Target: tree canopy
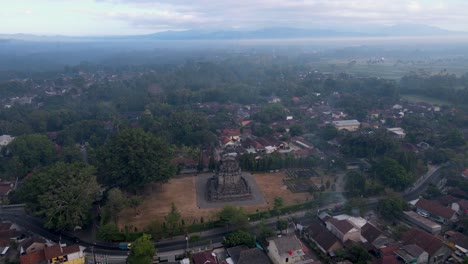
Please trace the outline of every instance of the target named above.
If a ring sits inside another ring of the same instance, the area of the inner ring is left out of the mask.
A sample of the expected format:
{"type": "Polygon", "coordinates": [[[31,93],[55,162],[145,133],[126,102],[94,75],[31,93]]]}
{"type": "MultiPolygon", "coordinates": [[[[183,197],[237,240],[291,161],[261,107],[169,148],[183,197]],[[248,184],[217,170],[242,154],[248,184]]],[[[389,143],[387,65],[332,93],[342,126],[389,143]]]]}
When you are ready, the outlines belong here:
{"type": "Polygon", "coordinates": [[[377,164],[375,171],[377,176],[382,182],[385,185],[392,188],[397,191],[401,191],[408,187],[412,180],[411,175],[407,172],[403,166],[399,164],[396,160],[388,158],[384,158],[382,161],[377,164]]]}
{"type": "Polygon", "coordinates": [[[399,218],[407,207],[407,203],[400,197],[396,194],[392,194],[387,197],[379,201],[377,208],[379,212],[384,218],[385,219],[390,220],[394,220],[399,218]]]}
{"type": "Polygon", "coordinates": [[[57,157],[57,155],[54,144],[45,135],[35,134],[31,134],[29,135],[21,136],[14,139],[6,148],[2,149],[3,154],[1,167],[8,170],[6,173],[9,173],[11,178],[16,177],[24,177],[27,172],[32,170],[37,167],[50,165],[57,157]]]}
{"type": "Polygon", "coordinates": [[[249,233],[245,231],[239,230],[232,233],[230,233],[226,236],[224,242],[223,240],[223,245],[227,247],[233,247],[241,245],[245,245],[249,247],[254,247],[255,245],[255,241],[253,236],[249,233]]]}
{"type": "Polygon", "coordinates": [[[137,239],[132,243],[129,256],[127,260],[129,264],[149,264],[153,263],[153,256],[155,255],[156,251],[156,250],[152,241],[151,240],[151,236],[147,234],[143,234],[142,236],[137,239]]]}
{"type": "Polygon", "coordinates": [[[358,171],[354,170],[351,171],[350,171],[346,174],[345,185],[345,189],[348,193],[351,197],[360,196],[364,194],[366,189],[366,179],[364,175],[358,171]]]}
{"type": "Polygon", "coordinates": [[[248,217],[244,210],[240,207],[235,207],[231,205],[227,205],[223,207],[223,208],[218,214],[220,224],[221,224],[229,228],[236,229],[245,229],[248,227],[249,223],[248,217]]]}
{"type": "Polygon", "coordinates": [[[134,190],[152,182],[167,182],[170,177],[174,175],[175,169],[170,163],[172,152],[171,146],[161,139],[156,137],[151,134],[140,129],[128,129],[120,132],[101,148],[96,156],[98,163],[99,174],[101,182],[110,186],[116,186],[122,189],[134,190]]]}
{"type": "Polygon", "coordinates": [[[39,216],[43,219],[44,225],[46,228],[58,230],[70,229],[87,224],[90,219],[90,215],[92,204],[98,196],[99,190],[99,186],[96,180],[95,171],[94,167],[78,162],[70,164],[59,162],[35,174],[22,185],[18,192],[18,196],[39,216]]]}

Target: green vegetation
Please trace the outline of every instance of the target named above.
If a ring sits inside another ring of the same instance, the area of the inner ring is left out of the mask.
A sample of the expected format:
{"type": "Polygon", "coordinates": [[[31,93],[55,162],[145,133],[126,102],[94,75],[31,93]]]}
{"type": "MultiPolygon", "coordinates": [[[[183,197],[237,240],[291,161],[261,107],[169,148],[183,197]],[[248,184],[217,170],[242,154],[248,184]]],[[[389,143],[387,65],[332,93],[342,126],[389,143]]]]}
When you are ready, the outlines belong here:
{"type": "Polygon", "coordinates": [[[151,240],[151,236],[146,234],[143,234],[143,235],[134,241],[130,249],[130,253],[128,258],[127,261],[129,264],[149,264],[153,263],[153,256],[155,255],[156,251],[156,250],[152,241],[151,240]]]}
{"type": "Polygon", "coordinates": [[[99,180],[110,186],[115,186],[127,190],[137,190],[152,182],[166,182],[175,172],[175,168],[170,165],[171,149],[169,145],[163,140],[156,137],[155,136],[140,129],[128,129],[120,132],[101,148],[96,156],[100,176],[99,180]]]}
{"type": "Polygon", "coordinates": [[[227,205],[223,207],[223,208],[219,213],[218,215],[219,219],[219,224],[223,226],[225,226],[230,230],[246,230],[249,224],[249,219],[247,215],[241,207],[236,207],[229,205],[227,205]]]}
{"type": "Polygon", "coordinates": [[[400,218],[403,212],[403,211],[408,209],[408,206],[405,200],[404,200],[398,195],[394,193],[391,194],[385,198],[380,200],[377,206],[378,211],[384,219],[391,221],[396,220],[400,218]]]}
{"type": "Polygon", "coordinates": [[[76,163],[68,164],[60,162],[50,166],[39,172],[29,179],[18,191],[18,197],[23,200],[34,213],[40,216],[44,219],[44,227],[57,230],[72,229],[78,226],[83,226],[91,220],[90,215],[92,203],[98,199],[99,189],[100,189],[95,176],[96,171],[92,166],[82,163],[76,163]]]}
{"type": "Polygon", "coordinates": [[[224,241],[223,240],[223,245],[226,247],[233,247],[241,245],[245,245],[249,247],[254,247],[255,245],[255,241],[253,236],[249,233],[245,231],[240,230],[227,234],[224,241]]]}

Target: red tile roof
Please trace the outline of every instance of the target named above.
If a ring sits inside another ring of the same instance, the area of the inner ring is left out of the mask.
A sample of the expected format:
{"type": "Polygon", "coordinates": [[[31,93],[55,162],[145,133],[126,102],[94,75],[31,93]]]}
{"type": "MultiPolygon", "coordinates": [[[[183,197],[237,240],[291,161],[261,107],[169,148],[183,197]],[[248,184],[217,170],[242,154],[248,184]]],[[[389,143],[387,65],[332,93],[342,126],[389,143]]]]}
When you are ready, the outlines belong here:
{"type": "Polygon", "coordinates": [[[0,195],[4,196],[8,195],[11,190],[12,190],[11,183],[1,183],[0,186],[0,195]]]}
{"type": "Polygon", "coordinates": [[[80,252],[81,251],[79,245],[75,244],[73,245],[72,245],[65,247],[62,249],[64,254],[67,255],[74,253],[80,252]]]}
{"type": "Polygon", "coordinates": [[[345,234],[351,230],[354,226],[346,220],[338,220],[334,218],[331,218],[327,221],[329,222],[334,226],[343,234],[345,234]]]}
{"type": "Polygon", "coordinates": [[[203,264],[210,263],[217,264],[218,262],[216,257],[212,255],[212,252],[208,251],[203,252],[197,253],[192,255],[192,260],[194,264],[203,264]]]}
{"type": "Polygon", "coordinates": [[[451,219],[456,212],[455,211],[451,209],[438,204],[438,203],[422,198],[421,197],[415,205],[416,207],[424,210],[428,212],[432,215],[436,215],[442,217],[446,219],[451,219]]]}
{"type": "Polygon", "coordinates": [[[361,229],[361,234],[368,242],[372,244],[382,233],[380,230],[371,224],[370,223],[366,223],[361,229]]]}
{"type": "Polygon", "coordinates": [[[23,255],[20,256],[20,263],[23,264],[36,264],[41,263],[46,261],[45,254],[43,250],[41,250],[29,254],[23,255]]]}
{"type": "Polygon", "coordinates": [[[50,260],[56,257],[62,256],[66,255],[62,252],[60,245],[56,244],[55,245],[48,247],[45,248],[44,251],[45,256],[47,260],[50,260]]]}
{"type": "Polygon", "coordinates": [[[326,227],[319,223],[313,222],[307,229],[308,234],[324,249],[328,251],[337,243],[342,247],[341,243],[336,236],[333,235],[326,227]]]}
{"type": "Polygon", "coordinates": [[[438,251],[440,248],[444,246],[444,243],[439,238],[424,231],[414,228],[413,228],[404,234],[404,235],[402,239],[403,243],[407,245],[411,244],[415,244],[427,252],[431,255],[438,251]]]}
{"type": "Polygon", "coordinates": [[[224,129],[223,131],[223,135],[226,136],[231,137],[235,136],[239,136],[241,135],[240,130],[239,128],[234,128],[236,129],[224,129]]]}
{"type": "Polygon", "coordinates": [[[12,224],[12,223],[7,222],[3,222],[1,223],[0,224],[0,231],[7,230],[9,230],[11,228],[12,224]]]}
{"type": "Polygon", "coordinates": [[[75,253],[80,251],[80,249],[79,245],[72,245],[64,247],[60,247],[60,245],[56,244],[50,247],[46,247],[44,250],[45,256],[47,260],[49,260],[56,257],[64,256],[70,254],[75,253]]]}
{"type": "Polygon", "coordinates": [[[383,256],[389,256],[393,255],[394,252],[399,249],[400,246],[398,245],[392,245],[390,246],[385,247],[381,248],[380,247],[380,251],[383,256]]]}
{"type": "Polygon", "coordinates": [[[390,256],[384,256],[383,259],[382,257],[378,263],[381,264],[400,264],[402,263],[398,261],[397,257],[393,255],[388,255],[390,256]]]}

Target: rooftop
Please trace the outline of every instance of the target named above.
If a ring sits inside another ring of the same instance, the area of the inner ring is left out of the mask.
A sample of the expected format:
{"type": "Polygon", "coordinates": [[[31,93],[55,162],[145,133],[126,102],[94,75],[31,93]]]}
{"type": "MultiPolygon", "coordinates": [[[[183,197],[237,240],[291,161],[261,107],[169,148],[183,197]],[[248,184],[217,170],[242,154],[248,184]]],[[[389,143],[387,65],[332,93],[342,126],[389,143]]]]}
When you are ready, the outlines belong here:
{"type": "Polygon", "coordinates": [[[449,208],[443,206],[435,202],[421,198],[416,202],[415,206],[428,212],[432,215],[436,215],[442,217],[446,219],[451,219],[456,212],[453,210],[449,208]]]}
{"type": "Polygon", "coordinates": [[[359,126],[360,124],[360,122],[356,120],[342,120],[338,121],[332,121],[332,123],[336,126],[359,126]]]}

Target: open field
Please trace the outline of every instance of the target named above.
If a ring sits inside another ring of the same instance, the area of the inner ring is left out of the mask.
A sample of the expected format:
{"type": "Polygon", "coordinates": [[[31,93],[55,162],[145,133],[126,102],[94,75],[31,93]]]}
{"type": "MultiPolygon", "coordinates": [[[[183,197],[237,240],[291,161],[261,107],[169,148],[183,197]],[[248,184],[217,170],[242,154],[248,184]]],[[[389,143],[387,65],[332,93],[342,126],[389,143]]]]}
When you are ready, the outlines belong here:
{"type": "MultiPolygon", "coordinates": [[[[122,212],[119,222],[120,226],[129,225],[134,226],[140,229],[144,227],[154,220],[164,221],[164,218],[170,210],[172,202],[176,205],[186,223],[198,222],[202,216],[205,221],[216,220],[216,214],[221,209],[217,208],[212,208],[204,209],[197,206],[196,188],[195,187],[196,176],[193,175],[180,178],[173,178],[166,184],[154,191],[149,195],[144,197],[142,204],[135,209],[128,208],[122,212]]],[[[253,175],[262,194],[267,203],[263,205],[243,206],[246,211],[250,213],[254,213],[258,210],[272,209],[274,197],[278,196],[283,198],[286,206],[298,203],[303,203],[313,198],[309,193],[291,193],[284,184],[283,180],[286,176],[286,172],[273,173],[255,174],[253,175]]]]}
{"type": "Polygon", "coordinates": [[[365,59],[355,59],[356,63],[352,65],[349,64],[354,60],[352,59],[335,59],[323,60],[317,63],[311,63],[311,65],[322,71],[339,73],[344,72],[358,76],[369,77],[375,77],[398,80],[402,77],[411,72],[417,72],[421,70],[434,74],[446,71],[457,75],[461,75],[467,72],[468,61],[464,60],[455,61],[447,60],[417,60],[419,61],[405,60],[402,64],[397,58],[389,58],[382,63],[368,64],[365,59]]]}
{"type": "Polygon", "coordinates": [[[402,98],[412,102],[424,102],[432,104],[443,105],[451,105],[451,103],[447,101],[442,100],[435,98],[428,97],[419,95],[402,95],[402,98]]]}

